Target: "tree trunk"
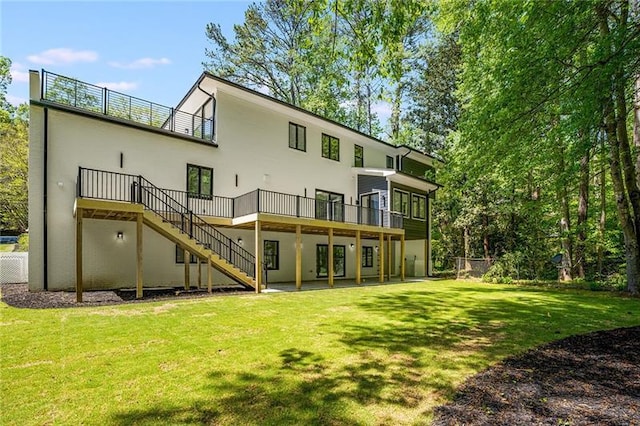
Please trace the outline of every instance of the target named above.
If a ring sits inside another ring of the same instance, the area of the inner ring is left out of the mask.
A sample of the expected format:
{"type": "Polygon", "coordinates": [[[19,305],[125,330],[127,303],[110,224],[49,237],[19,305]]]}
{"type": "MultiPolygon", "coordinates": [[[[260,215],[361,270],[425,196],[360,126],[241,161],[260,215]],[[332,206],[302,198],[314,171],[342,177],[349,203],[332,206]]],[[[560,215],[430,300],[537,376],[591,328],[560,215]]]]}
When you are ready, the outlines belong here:
{"type": "MultiPolygon", "coordinates": [[[[634,103],[634,125],[633,134],[634,144],[636,148],[636,170],[637,184],[640,188],[640,73],[636,78],[635,84],[634,103]]],[[[640,8],[640,3],[638,3],[638,8],[640,8]]]]}
{"type": "Polygon", "coordinates": [[[483,215],[482,219],[483,221],[483,246],[484,256],[486,261],[489,262],[490,258],[490,254],[489,231],[489,219],[488,215],[483,215]]]}
{"type": "Polygon", "coordinates": [[[465,226],[463,230],[464,251],[464,255],[465,271],[470,271],[471,269],[471,265],[469,260],[470,256],[470,234],[469,227],[465,226]]]}
{"type": "Polygon", "coordinates": [[[398,140],[400,132],[400,114],[401,104],[402,90],[401,83],[398,82],[395,89],[392,104],[392,111],[390,119],[391,133],[391,138],[394,144],[398,144],[398,140]]]}
{"type": "MultiPolygon", "coordinates": [[[[628,186],[630,172],[632,167],[626,127],[626,114],[621,117],[615,116],[627,110],[624,104],[624,86],[621,73],[617,72],[613,79],[614,95],[603,97],[603,106],[605,125],[605,130],[610,153],[609,161],[612,181],[621,228],[624,237],[627,284],[628,291],[633,294],[637,294],[639,289],[640,273],[640,245],[638,239],[638,231],[634,222],[634,214],[631,210],[629,200],[633,209],[634,198],[638,193],[633,194],[633,187],[638,188],[635,177],[633,176],[632,187],[628,186]]],[[[610,11],[604,3],[597,3],[596,8],[599,19],[599,28],[602,36],[607,39],[610,35],[608,20],[610,11]]],[[[623,6],[623,19],[625,15],[623,6]]]]}
{"type": "Polygon", "coordinates": [[[605,155],[605,149],[604,138],[600,134],[600,183],[600,214],[598,230],[598,235],[599,239],[598,244],[598,275],[602,280],[603,272],[603,259],[605,239],[606,215],[606,186],[605,155]]]}
{"type": "Polygon", "coordinates": [[[580,161],[579,201],[578,202],[578,214],[576,226],[577,230],[577,239],[575,251],[575,271],[578,278],[585,279],[585,251],[587,235],[587,224],[589,196],[589,173],[590,149],[587,150],[580,161]]]}
{"type": "Polygon", "coordinates": [[[573,258],[571,236],[571,231],[570,212],[567,187],[566,186],[564,154],[564,150],[561,146],[559,149],[559,159],[560,181],[559,192],[558,196],[560,204],[560,212],[561,216],[560,223],[560,240],[562,252],[562,265],[558,272],[558,279],[562,281],[568,281],[572,280],[573,258]]]}

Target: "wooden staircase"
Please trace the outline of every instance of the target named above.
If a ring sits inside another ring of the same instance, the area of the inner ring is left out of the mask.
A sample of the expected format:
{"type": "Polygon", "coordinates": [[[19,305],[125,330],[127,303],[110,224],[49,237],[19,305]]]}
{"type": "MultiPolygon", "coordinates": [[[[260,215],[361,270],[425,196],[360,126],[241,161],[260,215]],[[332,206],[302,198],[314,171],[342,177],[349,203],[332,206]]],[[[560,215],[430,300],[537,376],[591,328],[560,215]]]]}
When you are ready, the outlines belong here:
{"type": "Polygon", "coordinates": [[[223,258],[194,238],[183,232],[177,227],[165,220],[158,214],[150,210],[145,209],[143,223],[150,228],[192,254],[208,261],[217,270],[247,288],[255,289],[256,285],[255,279],[250,276],[234,265],[223,258]]]}

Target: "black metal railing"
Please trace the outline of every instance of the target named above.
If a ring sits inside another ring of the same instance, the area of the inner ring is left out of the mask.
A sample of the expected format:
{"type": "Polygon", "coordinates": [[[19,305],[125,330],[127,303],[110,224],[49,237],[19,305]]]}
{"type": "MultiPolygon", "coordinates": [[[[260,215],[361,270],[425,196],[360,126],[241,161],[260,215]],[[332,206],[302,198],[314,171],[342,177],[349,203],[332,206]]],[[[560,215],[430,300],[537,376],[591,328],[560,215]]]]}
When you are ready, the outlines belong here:
{"type": "Polygon", "coordinates": [[[233,218],[234,203],[234,199],[232,198],[217,196],[207,196],[200,194],[196,194],[183,191],[164,189],[162,190],[182,205],[199,215],[220,217],[225,218],[233,218]]]}
{"type": "MultiPolygon", "coordinates": [[[[252,278],[255,278],[255,263],[251,254],[205,221],[186,206],[176,199],[167,191],[157,187],[142,176],[90,169],[80,167],[78,172],[77,189],[77,196],[81,198],[88,198],[136,203],[140,203],[147,209],[159,215],[166,222],[170,223],[198,243],[208,248],[223,259],[233,265],[252,278]]],[[[180,191],[173,191],[179,195],[180,191]]]]}
{"type": "Polygon", "coordinates": [[[400,229],[404,226],[402,214],[379,209],[375,209],[359,206],[311,198],[259,189],[237,197],[233,199],[233,208],[234,218],[255,213],[265,213],[278,215],[331,221],[400,229]]]}
{"type": "Polygon", "coordinates": [[[41,93],[42,99],[95,113],[102,114],[177,133],[184,134],[207,141],[214,141],[214,125],[213,118],[206,118],[200,114],[192,114],[121,93],[64,76],[42,70],[42,84],[41,93]]]}

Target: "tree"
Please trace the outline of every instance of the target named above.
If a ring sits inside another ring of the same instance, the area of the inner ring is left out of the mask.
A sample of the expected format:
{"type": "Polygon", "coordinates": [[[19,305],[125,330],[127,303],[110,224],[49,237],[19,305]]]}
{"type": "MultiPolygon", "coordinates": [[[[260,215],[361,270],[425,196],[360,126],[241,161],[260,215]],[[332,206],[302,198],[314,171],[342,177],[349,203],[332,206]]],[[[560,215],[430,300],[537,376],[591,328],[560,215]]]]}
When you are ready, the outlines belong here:
{"type": "MultiPolygon", "coordinates": [[[[461,129],[462,139],[469,148],[471,159],[483,167],[501,171],[516,179],[535,171],[554,187],[558,202],[557,217],[562,226],[560,236],[567,260],[575,260],[571,242],[575,232],[568,219],[575,197],[570,196],[570,189],[581,187],[578,195],[580,207],[578,226],[583,227],[588,216],[588,187],[579,184],[588,176],[590,152],[596,144],[599,129],[603,130],[609,154],[609,166],[619,221],[624,238],[628,290],[637,294],[640,269],[638,246],[638,225],[640,221],[640,194],[637,183],[638,171],[633,164],[628,133],[627,112],[633,78],[639,73],[640,32],[637,13],[629,14],[629,1],[618,0],[609,2],[510,2],[494,1],[471,3],[457,2],[447,11],[450,27],[459,32],[462,49],[461,97],[464,101],[461,129]]],[[[475,179],[483,171],[475,166],[475,179]]],[[[581,237],[581,245],[587,241],[581,237]]]]}
{"type": "Polygon", "coordinates": [[[341,55],[332,26],[331,16],[327,12],[327,2],[320,0],[268,0],[263,3],[250,5],[245,14],[245,23],[234,26],[235,39],[231,42],[223,35],[219,24],[209,23],[206,28],[206,33],[213,47],[205,52],[210,61],[203,63],[205,68],[215,74],[259,91],[264,91],[278,99],[333,119],[343,120],[345,115],[341,104],[344,99],[345,78],[340,71],[341,55]]]}
{"type": "Polygon", "coordinates": [[[6,101],[6,90],[11,81],[10,71],[11,63],[10,58],[0,57],[0,176],[0,229],[6,230],[8,229],[23,232],[27,229],[27,199],[28,151],[28,105],[23,104],[16,108],[6,101]]]}

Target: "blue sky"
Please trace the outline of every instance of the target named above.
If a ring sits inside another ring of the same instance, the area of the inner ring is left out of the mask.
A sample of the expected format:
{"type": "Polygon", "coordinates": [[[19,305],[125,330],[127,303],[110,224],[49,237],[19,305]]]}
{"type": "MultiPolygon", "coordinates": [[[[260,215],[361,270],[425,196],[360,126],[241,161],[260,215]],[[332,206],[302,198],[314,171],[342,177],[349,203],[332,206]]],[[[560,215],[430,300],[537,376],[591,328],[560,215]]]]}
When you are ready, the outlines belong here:
{"type": "Polygon", "coordinates": [[[112,89],[161,104],[174,107],[203,71],[202,62],[206,61],[205,50],[209,45],[205,32],[206,23],[212,22],[221,24],[223,32],[229,39],[233,35],[232,26],[244,22],[244,12],[251,1],[113,1],[93,2],[85,1],[45,2],[0,0],[0,54],[13,60],[12,75],[13,81],[8,90],[8,100],[14,104],[28,101],[28,69],[46,70],[112,89]]]}

